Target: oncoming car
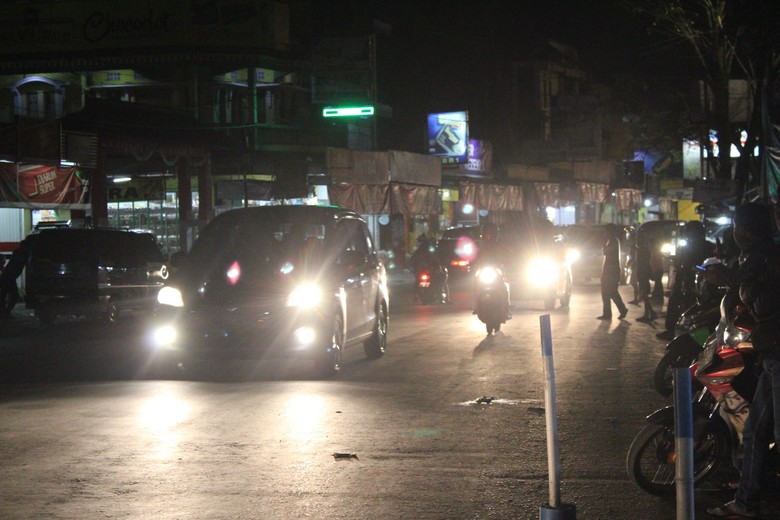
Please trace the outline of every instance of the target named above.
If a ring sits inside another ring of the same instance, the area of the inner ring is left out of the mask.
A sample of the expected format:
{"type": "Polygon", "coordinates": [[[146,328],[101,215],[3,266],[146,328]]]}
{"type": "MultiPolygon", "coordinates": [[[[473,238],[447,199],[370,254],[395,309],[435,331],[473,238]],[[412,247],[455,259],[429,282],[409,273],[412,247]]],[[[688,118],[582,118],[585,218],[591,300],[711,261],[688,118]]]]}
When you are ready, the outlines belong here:
{"type": "Polygon", "coordinates": [[[504,271],[510,285],[510,300],[542,300],[545,309],[553,309],[558,300],[563,308],[569,306],[572,289],[572,281],[571,264],[567,258],[565,237],[558,233],[553,225],[545,219],[531,214],[521,213],[513,219],[502,224],[499,234],[499,242],[504,244],[508,256],[504,271]]]}
{"type": "Polygon", "coordinates": [[[167,285],[158,294],[159,307],[151,332],[150,343],[163,356],[173,356],[180,364],[208,359],[252,359],[260,361],[277,357],[300,358],[310,361],[318,376],[332,376],[339,370],[344,349],[361,343],[368,358],[379,358],[385,353],[388,325],[388,295],[386,270],[379,258],[365,221],[356,212],[336,207],[314,206],[268,206],[232,210],[221,214],[208,224],[167,285]]]}

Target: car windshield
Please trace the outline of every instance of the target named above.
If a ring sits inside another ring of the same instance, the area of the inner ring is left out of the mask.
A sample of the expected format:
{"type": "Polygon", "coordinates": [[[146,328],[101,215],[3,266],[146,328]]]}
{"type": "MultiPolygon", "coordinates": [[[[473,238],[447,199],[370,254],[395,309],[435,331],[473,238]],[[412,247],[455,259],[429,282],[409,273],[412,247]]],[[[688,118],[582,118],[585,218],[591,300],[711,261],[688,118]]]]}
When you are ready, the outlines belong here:
{"type": "Polygon", "coordinates": [[[468,226],[466,227],[450,228],[445,231],[442,236],[442,240],[453,239],[457,239],[465,236],[477,241],[480,237],[480,228],[477,226],[468,226]]]}
{"type": "Polygon", "coordinates": [[[597,250],[601,251],[605,241],[605,237],[604,228],[597,226],[570,226],[562,229],[570,245],[578,248],[590,250],[597,250]]]}
{"type": "Polygon", "coordinates": [[[183,276],[194,276],[197,280],[211,283],[212,288],[224,285],[237,288],[280,288],[291,280],[306,276],[314,276],[323,265],[326,252],[324,246],[326,226],[294,217],[292,213],[286,215],[264,214],[262,220],[240,213],[222,215],[210,223],[196,242],[182,266],[183,276]]]}

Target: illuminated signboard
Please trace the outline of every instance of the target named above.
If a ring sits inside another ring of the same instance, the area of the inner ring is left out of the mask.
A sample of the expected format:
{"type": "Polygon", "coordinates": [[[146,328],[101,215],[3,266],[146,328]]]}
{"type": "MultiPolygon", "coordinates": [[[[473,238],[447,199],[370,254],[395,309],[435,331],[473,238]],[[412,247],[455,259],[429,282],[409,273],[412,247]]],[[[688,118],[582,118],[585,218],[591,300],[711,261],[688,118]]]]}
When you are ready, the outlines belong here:
{"type": "Polygon", "coordinates": [[[335,107],[324,108],[322,113],[323,117],[343,117],[366,116],[374,115],[374,106],[363,106],[361,107],[335,107]]]}
{"type": "Polygon", "coordinates": [[[458,164],[467,162],[468,146],[468,112],[461,112],[437,113],[428,115],[428,154],[442,157],[442,164],[458,164]]]}

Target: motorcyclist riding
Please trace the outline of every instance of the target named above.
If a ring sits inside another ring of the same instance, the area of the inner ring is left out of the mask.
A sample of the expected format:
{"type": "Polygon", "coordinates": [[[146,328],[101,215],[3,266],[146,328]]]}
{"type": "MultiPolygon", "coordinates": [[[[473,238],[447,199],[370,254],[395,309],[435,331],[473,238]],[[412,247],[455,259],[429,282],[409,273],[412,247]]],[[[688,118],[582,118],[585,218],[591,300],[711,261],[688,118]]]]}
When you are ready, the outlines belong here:
{"type": "MultiPolygon", "coordinates": [[[[477,272],[484,267],[490,266],[503,270],[508,257],[508,252],[498,240],[499,227],[494,223],[488,223],[483,226],[482,235],[475,262],[477,272]]],[[[511,314],[509,284],[504,278],[504,287],[505,291],[507,315],[506,319],[511,319],[511,314]]],[[[475,281],[475,307],[474,314],[477,313],[477,306],[479,294],[479,286],[475,281]]]]}
{"type": "Polygon", "coordinates": [[[425,235],[420,235],[417,240],[415,249],[412,255],[411,264],[415,274],[419,273],[426,269],[431,275],[431,282],[435,288],[443,288],[443,293],[449,295],[448,284],[448,272],[445,266],[441,262],[436,250],[435,241],[431,240],[425,235]]]}

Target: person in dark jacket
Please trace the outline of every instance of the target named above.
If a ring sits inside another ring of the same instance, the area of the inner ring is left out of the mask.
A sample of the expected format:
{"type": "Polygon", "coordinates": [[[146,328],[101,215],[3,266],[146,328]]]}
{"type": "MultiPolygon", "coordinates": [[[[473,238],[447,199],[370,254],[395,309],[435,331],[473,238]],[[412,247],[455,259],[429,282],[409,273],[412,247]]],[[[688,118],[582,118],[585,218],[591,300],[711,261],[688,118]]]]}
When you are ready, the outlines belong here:
{"type": "Polygon", "coordinates": [[[623,301],[618,289],[621,277],[620,252],[620,243],[617,225],[609,223],[604,226],[605,234],[605,242],[603,248],[603,259],[601,279],[601,293],[603,305],[602,314],[596,319],[605,320],[612,320],[612,302],[614,302],[619,312],[619,319],[624,319],[628,313],[628,309],[623,301]]]}
{"type": "Polygon", "coordinates": [[[16,305],[20,298],[16,280],[22,273],[27,263],[29,252],[28,244],[27,240],[22,240],[18,248],[13,252],[11,257],[0,274],[0,317],[7,319],[11,316],[11,312],[16,305]]]}
{"type": "Polygon", "coordinates": [[[739,485],[734,500],[719,507],[707,509],[708,514],[719,517],[758,518],[760,497],[765,488],[764,476],[765,464],[769,457],[771,442],[780,443],[780,249],[772,240],[773,230],[770,212],[766,206],[756,203],[748,203],[737,208],[734,218],[733,233],[735,241],[741,252],[736,278],[740,299],[756,322],[751,334],[754,349],[760,354],[762,368],[743,432],[743,455],[739,485]]]}
{"type": "Polygon", "coordinates": [[[706,240],[706,232],[702,223],[698,221],[690,221],[684,226],[683,236],[686,245],[680,247],[680,252],[675,259],[675,273],[667,307],[665,322],[665,330],[655,335],[657,338],[668,341],[674,340],[677,321],[684,310],[694,303],[696,299],[695,278],[697,267],[714,254],[714,245],[706,240]]]}

